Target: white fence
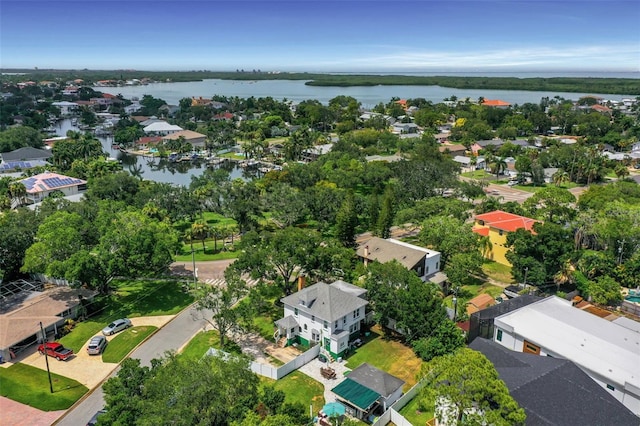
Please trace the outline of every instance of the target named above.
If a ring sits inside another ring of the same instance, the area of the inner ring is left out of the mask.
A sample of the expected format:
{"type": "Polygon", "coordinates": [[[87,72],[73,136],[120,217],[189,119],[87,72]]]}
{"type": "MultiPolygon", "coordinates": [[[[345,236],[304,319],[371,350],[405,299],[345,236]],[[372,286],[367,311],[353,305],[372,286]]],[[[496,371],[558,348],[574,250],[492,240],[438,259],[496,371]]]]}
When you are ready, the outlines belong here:
{"type": "Polygon", "coordinates": [[[406,393],[401,397],[382,415],[374,422],[372,426],[384,426],[391,422],[397,426],[414,426],[398,412],[413,399],[425,385],[427,381],[421,381],[415,385],[406,393]]]}
{"type": "MultiPolygon", "coordinates": [[[[283,365],[278,367],[275,367],[253,361],[251,362],[250,367],[251,371],[262,376],[277,380],[298,369],[317,357],[320,351],[320,345],[316,345],[311,348],[294,359],[283,365]]],[[[225,352],[212,348],[210,348],[205,355],[215,355],[219,353],[226,354],[225,352]]]]}

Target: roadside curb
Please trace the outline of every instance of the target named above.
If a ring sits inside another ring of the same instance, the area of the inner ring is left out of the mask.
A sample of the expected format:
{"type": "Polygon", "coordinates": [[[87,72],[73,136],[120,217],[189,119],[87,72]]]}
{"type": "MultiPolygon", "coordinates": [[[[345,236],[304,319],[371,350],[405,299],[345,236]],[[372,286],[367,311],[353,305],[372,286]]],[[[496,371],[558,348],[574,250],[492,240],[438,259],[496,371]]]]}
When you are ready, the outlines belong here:
{"type": "Polygon", "coordinates": [[[180,315],[187,310],[193,307],[194,303],[192,303],[174,315],[172,319],[168,321],[160,327],[158,327],[143,340],[136,345],[119,363],[117,363],[111,372],[94,387],[80,398],[71,406],[66,410],[64,414],[51,424],[56,425],[64,419],[67,415],[70,412],[83,402],[94,393],[96,389],[101,388],[106,381],[113,376],[115,372],[119,369],[122,362],[130,357],[132,353],[162,329],[176,319],[180,315]]]}

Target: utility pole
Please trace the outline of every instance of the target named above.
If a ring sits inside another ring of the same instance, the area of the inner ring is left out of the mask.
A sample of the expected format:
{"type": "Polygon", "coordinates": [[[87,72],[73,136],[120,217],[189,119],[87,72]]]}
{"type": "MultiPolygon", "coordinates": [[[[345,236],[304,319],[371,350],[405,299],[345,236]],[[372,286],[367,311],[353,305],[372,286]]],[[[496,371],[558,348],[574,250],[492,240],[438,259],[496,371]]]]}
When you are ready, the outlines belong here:
{"type": "Polygon", "coordinates": [[[49,367],[47,350],[46,349],[46,336],[43,327],[42,322],[39,322],[40,327],[42,335],[43,347],[43,351],[45,356],[45,360],[48,376],[49,385],[50,389],[50,393],[53,393],[53,389],[51,375],[49,367]]]}
{"type": "Polygon", "coordinates": [[[195,258],[195,251],[192,247],[192,254],[193,272],[193,279],[194,287],[197,283],[197,276],[195,258]]]}

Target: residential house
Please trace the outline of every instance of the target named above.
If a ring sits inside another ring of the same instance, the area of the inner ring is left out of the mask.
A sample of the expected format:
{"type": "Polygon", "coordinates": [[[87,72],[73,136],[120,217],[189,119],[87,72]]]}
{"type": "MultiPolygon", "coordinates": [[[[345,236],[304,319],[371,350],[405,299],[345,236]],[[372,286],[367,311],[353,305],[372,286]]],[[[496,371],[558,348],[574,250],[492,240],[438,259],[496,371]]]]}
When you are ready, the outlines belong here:
{"type": "Polygon", "coordinates": [[[457,156],[457,155],[461,156],[466,154],[466,149],[464,145],[458,144],[441,144],[438,148],[440,153],[447,153],[453,156],[457,156]]]}
{"type": "Polygon", "coordinates": [[[573,306],[571,302],[555,296],[551,296],[495,318],[493,340],[503,346],[514,351],[570,360],[636,415],[640,417],[640,334],[635,330],[584,311],[573,306]]]}
{"type": "Polygon", "coordinates": [[[499,148],[507,142],[501,139],[492,139],[490,140],[482,140],[474,142],[470,147],[471,151],[473,155],[479,155],[479,151],[487,149],[489,146],[493,146],[495,149],[499,148]]]}
{"type": "Polygon", "coordinates": [[[333,147],[332,142],[327,144],[316,145],[310,148],[303,150],[302,155],[302,160],[308,162],[314,161],[318,159],[322,155],[327,153],[331,151],[333,147]]]}
{"type": "Polygon", "coordinates": [[[24,147],[13,151],[0,154],[0,173],[26,170],[31,168],[48,166],[49,164],[47,160],[52,156],[51,150],[46,150],[29,147],[24,147]]]}
{"type": "Polygon", "coordinates": [[[530,218],[498,210],[482,214],[476,216],[473,231],[483,236],[487,236],[491,244],[491,248],[484,251],[484,256],[488,259],[492,260],[511,267],[511,263],[507,260],[506,255],[507,251],[506,242],[508,233],[516,231],[518,229],[524,229],[533,233],[533,225],[543,222],[530,218]]]}
{"type": "Polygon", "coordinates": [[[52,105],[60,109],[61,115],[66,116],[74,114],[78,109],[79,105],[75,102],[63,101],[59,101],[57,102],[53,102],[52,105]]]}
{"type": "Polygon", "coordinates": [[[130,105],[128,105],[124,107],[124,112],[129,115],[133,114],[138,111],[142,109],[142,105],[138,102],[134,102],[130,105]]]}
{"type": "Polygon", "coordinates": [[[181,138],[184,138],[185,142],[191,144],[193,148],[204,148],[206,141],[206,135],[194,131],[188,130],[182,130],[163,137],[163,142],[168,143],[172,141],[175,141],[181,138]]]}
{"type": "Polygon", "coordinates": [[[402,388],[406,382],[386,372],[376,368],[367,363],[364,363],[350,372],[345,380],[331,390],[346,408],[346,413],[356,418],[371,422],[374,416],[382,414],[396,401],[402,396],[402,388]]]}
{"type": "Polygon", "coordinates": [[[373,237],[357,248],[356,254],[364,263],[366,267],[369,262],[377,261],[381,263],[389,262],[394,260],[398,262],[406,268],[415,272],[422,281],[426,281],[440,271],[440,261],[441,255],[439,252],[393,239],[384,239],[377,237],[373,237]]]}
{"type": "Polygon", "coordinates": [[[151,134],[155,135],[164,136],[184,130],[179,126],[170,124],[165,121],[157,121],[150,124],[143,128],[143,131],[147,134],[151,134]]]}
{"type": "Polygon", "coordinates": [[[392,125],[392,131],[393,133],[402,134],[417,134],[419,129],[417,124],[413,123],[407,123],[397,122],[392,125]]]}
{"type": "Polygon", "coordinates": [[[501,109],[506,109],[508,108],[512,105],[506,101],[498,100],[483,99],[482,104],[482,106],[484,106],[501,109]]]}
{"type": "Polygon", "coordinates": [[[499,377],[506,385],[510,394],[525,412],[527,425],[554,426],[614,425],[636,426],[640,423],[640,419],[621,403],[609,392],[601,387],[570,360],[538,356],[512,351],[490,340],[480,338],[473,341],[468,347],[484,354],[497,370],[499,377]]]}
{"type": "Polygon", "coordinates": [[[74,178],[50,172],[46,172],[23,179],[19,181],[26,187],[27,193],[26,199],[28,203],[33,204],[41,201],[55,191],[60,191],[66,196],[78,194],[86,190],[86,181],[81,179],[74,178]]]}
{"type": "Polygon", "coordinates": [[[493,339],[494,331],[494,322],[495,318],[507,313],[513,311],[522,307],[538,301],[542,299],[540,296],[525,294],[477,311],[470,314],[469,321],[469,329],[467,335],[467,340],[470,344],[476,337],[481,337],[487,339],[493,339]]]}
{"type": "Polygon", "coordinates": [[[145,150],[156,146],[163,141],[161,136],[145,136],[147,137],[142,137],[138,139],[135,143],[138,150],[145,150]]]}
{"type": "Polygon", "coordinates": [[[308,287],[304,287],[304,277],[299,282],[299,290],[295,293],[280,299],[284,306],[284,317],[274,323],[277,325],[276,336],[282,343],[290,344],[297,343],[307,346],[315,344],[321,344],[324,351],[334,358],[341,358],[349,348],[351,343],[360,336],[361,324],[365,317],[365,308],[368,303],[364,298],[367,290],[342,281],[337,281],[331,284],[320,282],[308,287]]]}
{"type": "Polygon", "coordinates": [[[14,352],[42,339],[39,324],[41,323],[46,334],[58,334],[58,329],[64,325],[66,319],[78,317],[81,298],[88,300],[94,296],[95,292],[80,288],[72,288],[65,286],[60,286],[50,290],[42,290],[41,287],[24,282],[23,288],[12,286],[8,283],[4,284],[4,291],[14,288],[10,295],[4,294],[0,306],[0,356],[5,360],[10,359],[12,348],[14,352]]]}

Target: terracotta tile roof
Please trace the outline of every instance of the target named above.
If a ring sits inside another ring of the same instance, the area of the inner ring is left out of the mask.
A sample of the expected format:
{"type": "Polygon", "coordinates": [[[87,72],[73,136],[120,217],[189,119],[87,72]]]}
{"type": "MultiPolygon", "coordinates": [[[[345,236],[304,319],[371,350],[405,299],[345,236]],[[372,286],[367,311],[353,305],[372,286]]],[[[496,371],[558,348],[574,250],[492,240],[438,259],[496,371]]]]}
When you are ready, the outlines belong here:
{"type": "Polygon", "coordinates": [[[481,105],[494,107],[501,106],[510,106],[511,104],[505,101],[500,100],[496,100],[484,99],[481,105]]]}
{"type": "Polygon", "coordinates": [[[478,215],[475,217],[476,221],[483,221],[485,225],[509,232],[514,232],[515,230],[523,228],[529,231],[533,232],[533,225],[542,221],[498,210],[496,211],[490,212],[478,215]]]}
{"type": "Polygon", "coordinates": [[[162,142],[162,137],[156,136],[153,136],[149,137],[142,137],[136,141],[137,146],[138,145],[142,145],[155,144],[162,142]]]}
{"type": "Polygon", "coordinates": [[[489,228],[473,228],[472,231],[482,236],[488,236],[489,234],[489,228]]]}

